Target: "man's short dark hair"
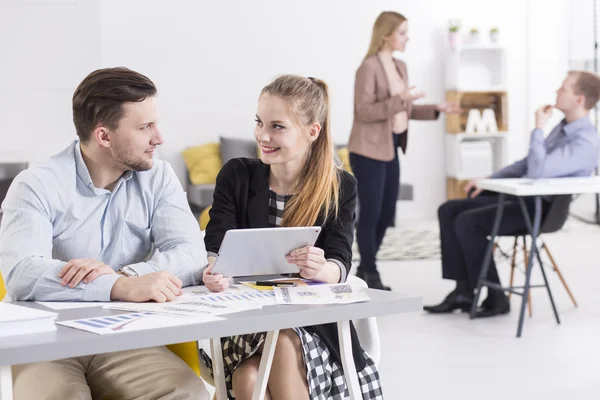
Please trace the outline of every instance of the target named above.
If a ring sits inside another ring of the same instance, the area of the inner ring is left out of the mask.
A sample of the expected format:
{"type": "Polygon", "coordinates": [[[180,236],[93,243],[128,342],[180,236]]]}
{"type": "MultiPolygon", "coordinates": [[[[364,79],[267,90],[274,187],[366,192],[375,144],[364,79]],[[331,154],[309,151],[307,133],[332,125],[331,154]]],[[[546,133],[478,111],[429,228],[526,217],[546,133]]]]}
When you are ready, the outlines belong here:
{"type": "Polygon", "coordinates": [[[79,84],[73,96],[73,119],[77,134],[82,142],[87,142],[96,127],[101,124],[112,130],[117,128],[120,120],[124,117],[122,104],[128,102],[143,102],[147,97],[156,95],[157,90],[153,82],[145,76],[139,73],[123,67],[98,69],[91,73],[79,84]]]}
{"type": "Polygon", "coordinates": [[[600,99],[600,78],[597,74],[585,71],[569,71],[569,74],[575,75],[576,81],[574,88],[574,94],[583,95],[585,99],[585,109],[589,110],[593,108],[600,99]]]}

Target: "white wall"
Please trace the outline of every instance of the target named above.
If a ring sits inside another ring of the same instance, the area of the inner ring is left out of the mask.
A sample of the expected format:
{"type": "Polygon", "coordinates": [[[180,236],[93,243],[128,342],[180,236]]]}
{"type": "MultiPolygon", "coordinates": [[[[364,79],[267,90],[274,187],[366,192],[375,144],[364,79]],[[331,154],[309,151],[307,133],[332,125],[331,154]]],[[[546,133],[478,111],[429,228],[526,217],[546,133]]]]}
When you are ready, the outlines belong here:
{"type": "MultiPolygon", "coordinates": [[[[550,2],[543,0],[529,0],[528,15],[528,50],[529,56],[527,64],[527,91],[526,89],[528,111],[526,124],[530,127],[534,126],[534,110],[544,104],[554,104],[557,90],[561,85],[569,69],[569,56],[570,50],[569,33],[572,24],[570,17],[571,0],[557,0],[550,2]]],[[[547,126],[546,132],[550,130],[552,126],[560,121],[564,115],[555,109],[553,117],[547,126]]],[[[524,146],[528,146],[529,134],[523,134],[524,146]]]]}
{"type": "Polygon", "coordinates": [[[100,44],[101,34],[98,3],[93,1],[70,4],[45,4],[50,2],[31,2],[11,0],[4,0],[0,5],[0,160],[9,156],[18,158],[20,153],[27,153],[27,158],[37,160],[59,151],[74,137],[71,109],[71,97],[76,86],[89,72],[101,65],[100,44]]]}
{"type": "MultiPolygon", "coordinates": [[[[510,157],[512,161],[524,154],[533,108],[540,102],[553,101],[553,91],[559,86],[567,56],[566,44],[568,35],[560,30],[569,1],[509,0],[504,2],[472,0],[422,0],[415,2],[340,0],[306,0],[299,2],[271,0],[233,1],[97,0],[45,5],[6,0],[0,3],[0,49],[8,48],[8,63],[0,62],[0,136],[3,148],[31,150],[40,155],[48,155],[63,147],[69,139],[75,137],[70,114],[70,97],[74,88],[87,72],[99,67],[123,65],[147,74],[159,87],[160,124],[166,140],[159,156],[171,162],[182,179],[185,167],[178,153],[186,146],[217,140],[219,136],[251,137],[257,97],[262,87],[280,73],[294,73],[322,78],[330,84],[333,94],[332,124],[335,142],[346,143],[351,128],[354,74],[367,48],[373,23],[379,12],[387,9],[400,11],[408,17],[411,40],[403,57],[408,63],[410,80],[428,93],[427,102],[440,102],[444,99],[442,53],[448,18],[462,18],[465,29],[476,26],[485,34],[491,25],[498,26],[508,50],[510,157]]],[[[437,206],[445,199],[443,136],[444,121],[411,122],[408,156],[402,158],[402,178],[415,186],[414,202],[399,202],[398,216],[402,218],[434,218],[437,206]]]]}

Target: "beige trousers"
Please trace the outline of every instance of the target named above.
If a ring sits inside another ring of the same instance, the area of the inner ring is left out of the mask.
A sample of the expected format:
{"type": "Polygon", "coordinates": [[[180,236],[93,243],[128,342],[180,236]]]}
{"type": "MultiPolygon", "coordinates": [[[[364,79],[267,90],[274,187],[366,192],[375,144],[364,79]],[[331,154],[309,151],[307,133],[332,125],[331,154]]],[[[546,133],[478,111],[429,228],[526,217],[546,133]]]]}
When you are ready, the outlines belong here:
{"type": "Polygon", "coordinates": [[[209,395],[203,381],[179,358],[165,347],[161,346],[152,348],[102,354],[15,366],[12,368],[14,400],[153,400],[157,399],[172,400],[209,400],[209,395]]]}

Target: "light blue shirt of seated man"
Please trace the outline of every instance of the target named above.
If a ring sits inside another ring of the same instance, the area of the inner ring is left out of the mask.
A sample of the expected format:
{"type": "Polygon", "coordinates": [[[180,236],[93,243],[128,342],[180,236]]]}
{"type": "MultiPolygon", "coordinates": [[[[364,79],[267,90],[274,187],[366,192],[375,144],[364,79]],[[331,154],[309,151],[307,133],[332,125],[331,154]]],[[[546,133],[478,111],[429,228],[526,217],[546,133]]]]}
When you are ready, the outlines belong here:
{"type": "Polygon", "coordinates": [[[206,253],[198,223],[191,213],[184,191],[172,168],[167,162],[155,159],[151,169],[144,171],[127,171],[118,179],[112,191],[95,188],[83,158],[79,140],[44,163],[33,166],[16,177],[2,205],[4,214],[0,229],[0,264],[9,296],[16,300],[72,301],[110,301],[113,285],[122,275],[110,273],[101,275],[89,283],[81,282],[73,288],[61,284],[60,271],[71,259],[92,259],[101,261],[116,271],[127,265],[140,276],[159,271],[166,271],[179,278],[184,286],[200,284],[200,268],[207,264],[206,253]]]}
{"type": "Polygon", "coordinates": [[[597,132],[588,115],[586,115],[568,123],[565,118],[556,126],[552,130],[546,139],[543,130],[539,128],[534,129],[531,135],[529,151],[526,157],[492,174],[491,178],[529,178],[533,179],[590,176],[597,164],[600,147],[600,143],[597,132]]]}

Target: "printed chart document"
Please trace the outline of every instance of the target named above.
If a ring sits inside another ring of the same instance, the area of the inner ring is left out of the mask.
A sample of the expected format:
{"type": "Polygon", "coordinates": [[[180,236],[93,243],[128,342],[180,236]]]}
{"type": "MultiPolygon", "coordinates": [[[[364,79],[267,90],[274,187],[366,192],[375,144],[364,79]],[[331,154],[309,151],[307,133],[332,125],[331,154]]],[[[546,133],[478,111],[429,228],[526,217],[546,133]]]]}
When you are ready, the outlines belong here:
{"type": "Polygon", "coordinates": [[[103,308],[136,312],[151,312],[164,315],[191,317],[202,315],[221,315],[249,310],[258,309],[266,305],[274,305],[276,304],[274,291],[266,292],[258,291],[243,285],[233,285],[225,291],[218,293],[211,292],[204,286],[188,287],[183,289],[183,294],[172,302],[160,303],[149,302],[147,303],[109,303],[103,308]]]}
{"type": "Polygon", "coordinates": [[[191,300],[196,301],[200,300],[220,304],[235,306],[247,306],[253,308],[259,308],[266,305],[274,305],[276,304],[274,291],[267,291],[251,290],[251,291],[236,293],[230,293],[226,292],[222,293],[212,293],[196,295],[195,297],[190,296],[190,297],[183,298],[179,301],[185,302],[191,300]]]}
{"type": "Polygon", "coordinates": [[[313,286],[289,287],[274,287],[274,293],[276,298],[277,304],[345,304],[369,301],[370,299],[361,286],[344,283],[334,284],[313,286]]]}
{"type": "Polygon", "coordinates": [[[202,298],[189,299],[163,303],[133,303],[104,306],[108,309],[142,312],[148,312],[165,315],[185,317],[194,317],[206,315],[220,315],[260,308],[262,306],[251,303],[240,303],[242,302],[231,303],[217,302],[202,298]]]}
{"type": "Polygon", "coordinates": [[[120,310],[141,312],[143,311],[166,315],[192,317],[200,315],[220,315],[233,313],[262,308],[263,305],[275,305],[275,297],[274,293],[266,293],[255,291],[254,292],[230,294],[231,293],[215,293],[185,294],[179,297],[174,302],[160,303],[124,303],[113,305],[113,304],[105,306],[105,308],[120,310]]]}
{"type": "Polygon", "coordinates": [[[271,287],[269,291],[263,291],[254,289],[243,284],[236,284],[231,286],[223,292],[215,293],[210,291],[204,286],[193,287],[190,291],[188,288],[184,289],[184,294],[176,301],[185,301],[191,298],[197,299],[200,297],[206,300],[222,303],[230,304],[250,302],[256,305],[264,306],[267,305],[276,305],[275,296],[271,287]]]}
{"type": "Polygon", "coordinates": [[[149,312],[140,312],[116,315],[56,322],[57,324],[102,335],[107,334],[112,334],[167,327],[180,326],[219,320],[223,318],[210,315],[204,315],[199,317],[189,318],[184,318],[171,316],[159,315],[149,312]]]}
{"type": "MultiPolygon", "coordinates": [[[[51,309],[56,310],[72,309],[83,308],[98,307],[113,306],[127,304],[132,304],[128,302],[88,302],[66,301],[60,301],[44,302],[38,301],[37,303],[51,309]]],[[[192,287],[187,287],[183,289],[184,295],[191,294],[213,294],[209,289],[204,286],[196,286],[192,287]]],[[[242,285],[231,285],[224,293],[228,293],[235,294],[233,293],[252,292],[248,288],[242,285]]]]}
{"type": "MultiPolygon", "coordinates": [[[[230,285],[224,292],[219,292],[219,294],[233,294],[250,293],[254,293],[257,291],[253,288],[251,288],[243,284],[239,283],[230,285]]],[[[194,286],[192,287],[188,287],[183,289],[183,295],[213,295],[217,293],[212,292],[205,286],[194,286]]]]}

